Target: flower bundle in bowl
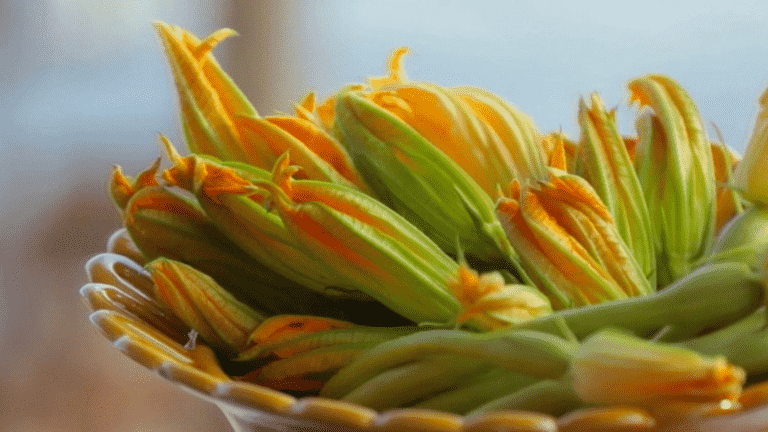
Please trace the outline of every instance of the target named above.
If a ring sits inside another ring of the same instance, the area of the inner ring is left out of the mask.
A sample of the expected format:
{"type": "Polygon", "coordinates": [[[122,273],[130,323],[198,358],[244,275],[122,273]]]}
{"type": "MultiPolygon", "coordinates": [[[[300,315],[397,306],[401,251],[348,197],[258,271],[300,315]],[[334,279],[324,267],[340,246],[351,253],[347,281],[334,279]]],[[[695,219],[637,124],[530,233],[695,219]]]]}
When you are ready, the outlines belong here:
{"type": "Polygon", "coordinates": [[[94,312],[91,319],[124,353],[220,406],[238,431],[268,424],[356,429],[491,430],[671,430],[682,426],[705,430],[739,422],[742,431],[767,426],[754,418],[768,397],[768,328],[765,304],[768,268],[768,181],[762,171],[768,161],[768,92],[743,160],[723,143],[710,140],[694,103],[679,84],[663,75],[646,75],[628,81],[631,100],[637,103],[636,135],[624,136],[617,128],[615,115],[595,93],[578,104],[580,138],[574,142],[558,132],[541,133],[532,119],[498,96],[480,88],[443,86],[408,79],[404,66],[405,47],[393,51],[386,75],[348,86],[321,101],[312,91],[295,106],[295,113],[261,116],[218,64],[210,51],[233,32],[225,28],[201,40],[182,28],[156,23],[177,87],[188,156],[160,136],[169,165],[161,170],[161,158],[133,177],[114,167],[108,189],[125,225],[110,240],[109,253],[96,256],[86,265],[92,281],[80,291],[94,312]]]}

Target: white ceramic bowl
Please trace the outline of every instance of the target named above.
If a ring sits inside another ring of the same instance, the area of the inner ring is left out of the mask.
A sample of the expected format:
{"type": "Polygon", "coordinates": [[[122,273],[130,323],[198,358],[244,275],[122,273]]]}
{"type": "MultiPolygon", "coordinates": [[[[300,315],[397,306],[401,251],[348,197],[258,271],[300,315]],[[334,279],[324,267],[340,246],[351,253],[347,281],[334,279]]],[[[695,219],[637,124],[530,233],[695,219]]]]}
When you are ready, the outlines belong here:
{"type": "Polygon", "coordinates": [[[710,431],[747,432],[768,430],[768,383],[761,384],[750,391],[751,398],[740,406],[700,406],[684,415],[676,415],[674,419],[655,417],[640,408],[620,407],[584,409],[556,418],[536,413],[507,411],[468,417],[437,411],[410,409],[397,409],[379,413],[358,405],[317,397],[296,398],[281,392],[246,382],[233,380],[222,371],[211,349],[199,342],[192,350],[185,348],[189,328],[153,298],[152,281],[141,265],[141,255],[123,230],[119,230],[109,239],[108,252],[93,257],[85,266],[91,282],[81,288],[80,293],[91,312],[90,319],[112,343],[121,352],[185,390],[218,406],[236,431],[303,430],[328,431],[432,431],[436,432],[527,431],[710,431]]]}

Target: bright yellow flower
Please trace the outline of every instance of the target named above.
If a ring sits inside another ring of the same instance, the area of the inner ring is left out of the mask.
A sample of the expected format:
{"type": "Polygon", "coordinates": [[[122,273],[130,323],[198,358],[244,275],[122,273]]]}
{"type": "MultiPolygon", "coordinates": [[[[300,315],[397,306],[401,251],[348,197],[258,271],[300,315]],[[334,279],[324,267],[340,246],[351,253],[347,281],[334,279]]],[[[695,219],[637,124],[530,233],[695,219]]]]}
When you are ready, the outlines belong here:
{"type": "Polygon", "coordinates": [[[256,311],[239,301],[209,276],[190,266],[164,258],[159,258],[146,265],[154,283],[156,296],[187,324],[198,332],[208,344],[223,349],[231,354],[245,349],[250,334],[267,317],[264,313],[256,311]]]}
{"type": "Polygon", "coordinates": [[[591,336],[580,345],[572,362],[571,371],[575,390],[581,399],[588,403],[599,404],[627,404],[651,407],[680,402],[693,402],[702,403],[726,400],[735,402],[739,396],[747,375],[742,368],[729,364],[725,357],[708,357],[687,349],[649,341],[610,330],[605,330],[591,336]]]}
{"type": "Polygon", "coordinates": [[[458,323],[467,323],[471,326],[485,330],[494,330],[519,324],[537,317],[549,314],[552,310],[549,300],[540,292],[536,288],[525,285],[515,284],[507,284],[500,273],[494,272],[479,274],[465,265],[461,265],[456,276],[452,277],[448,282],[449,289],[454,292],[462,306],[462,311],[457,319],[458,323]]]}
{"type": "Polygon", "coordinates": [[[714,171],[710,144],[706,137],[703,124],[695,104],[681,86],[670,78],[659,75],[645,75],[630,82],[631,99],[639,102],[640,107],[649,106],[653,112],[645,111],[638,120],[638,143],[636,148],[635,167],[653,225],[656,251],[658,286],[664,286],[689,273],[696,262],[701,259],[713,240],[715,224],[715,190],[714,171]]]}
{"type": "Polygon", "coordinates": [[[219,42],[236,33],[228,29],[219,30],[202,41],[184,29],[157,22],[156,27],[164,44],[180,98],[182,123],[189,148],[192,152],[214,156],[224,161],[236,161],[243,162],[265,169],[270,169],[279,156],[289,149],[296,161],[302,165],[307,178],[350,185],[367,190],[346,152],[335,139],[319,126],[304,118],[288,116],[259,117],[257,111],[217,63],[211,51],[219,42]]]}
{"type": "Polygon", "coordinates": [[[620,237],[614,222],[608,210],[588,183],[579,177],[550,168],[552,180],[520,188],[519,182],[512,182],[509,198],[501,198],[497,203],[497,213],[510,241],[517,251],[526,251],[520,257],[523,267],[539,289],[548,295],[554,307],[558,309],[573,306],[580,306],[651,293],[652,289],[629,250],[620,237]]]}

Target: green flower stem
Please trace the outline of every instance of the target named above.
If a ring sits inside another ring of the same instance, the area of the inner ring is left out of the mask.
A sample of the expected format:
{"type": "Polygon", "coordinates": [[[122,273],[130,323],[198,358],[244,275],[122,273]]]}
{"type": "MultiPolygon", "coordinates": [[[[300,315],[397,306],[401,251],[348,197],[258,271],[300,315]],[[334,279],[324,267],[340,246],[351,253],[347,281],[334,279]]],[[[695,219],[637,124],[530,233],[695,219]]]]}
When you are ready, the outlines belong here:
{"type": "Polygon", "coordinates": [[[723,355],[732,363],[744,368],[749,375],[755,375],[768,372],[768,320],[766,320],[766,310],[764,306],[745,318],[733,324],[700,337],[680,342],[674,345],[693,350],[705,355],[723,355]]]}
{"type": "Polygon", "coordinates": [[[472,415],[501,410],[511,410],[530,411],[559,416],[584,406],[584,402],[580,400],[569,383],[558,380],[543,380],[513,393],[499,398],[485,404],[467,414],[472,415]]]}
{"type": "Polygon", "coordinates": [[[460,415],[464,415],[480,406],[536,383],[539,379],[526,375],[517,373],[501,367],[497,367],[486,373],[479,375],[459,388],[455,387],[437,394],[430,398],[418,403],[413,407],[418,408],[446,411],[460,415]]]}
{"type": "Polygon", "coordinates": [[[522,330],[494,332],[479,334],[456,330],[432,330],[417,333],[383,343],[362,355],[353,363],[343,369],[326,383],[320,395],[333,398],[340,398],[383,371],[436,354],[453,354],[470,358],[481,359],[514,371],[542,378],[559,378],[567,371],[571,357],[577,344],[546,333],[522,330]]]}
{"type": "Polygon", "coordinates": [[[768,250],[768,207],[758,203],[732,219],[722,229],[716,240],[711,254],[706,258],[704,262],[713,262],[736,261],[759,266],[759,259],[764,251],[768,250]]]}
{"type": "Polygon", "coordinates": [[[649,336],[665,326],[672,326],[673,331],[665,337],[666,341],[676,341],[708,328],[718,328],[733,322],[751,313],[764,302],[765,287],[747,265],[742,263],[715,263],[699,269],[654,295],[560,311],[525,323],[516,328],[542,331],[554,334],[562,334],[562,324],[560,320],[564,321],[576,337],[581,339],[605,327],[616,327],[631,331],[640,336],[649,336]]]}
{"type": "Polygon", "coordinates": [[[442,391],[453,388],[463,387],[466,381],[477,374],[486,371],[491,366],[488,362],[475,359],[469,359],[454,355],[439,355],[384,371],[361,385],[342,398],[342,400],[362,405],[379,411],[408,405],[442,391]]]}

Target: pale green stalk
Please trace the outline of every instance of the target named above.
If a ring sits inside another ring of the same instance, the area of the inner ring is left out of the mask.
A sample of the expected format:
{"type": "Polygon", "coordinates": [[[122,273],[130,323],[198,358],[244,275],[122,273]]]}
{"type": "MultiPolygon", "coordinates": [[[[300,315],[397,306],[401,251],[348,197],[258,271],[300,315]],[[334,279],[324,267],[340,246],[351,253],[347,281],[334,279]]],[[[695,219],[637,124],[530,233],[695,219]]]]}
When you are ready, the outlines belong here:
{"type": "Polygon", "coordinates": [[[575,392],[572,386],[566,381],[547,379],[525,387],[510,394],[491,401],[469,412],[468,416],[504,410],[525,411],[531,411],[558,416],[582,407],[585,405],[575,392]]]}
{"type": "Polygon", "coordinates": [[[414,405],[413,408],[429,409],[443,411],[464,415],[480,406],[536,383],[539,379],[530,376],[517,373],[501,367],[496,367],[486,373],[477,375],[471,380],[465,383],[460,387],[454,386],[445,391],[434,395],[414,405]]]}
{"type": "Polygon", "coordinates": [[[382,371],[433,355],[442,354],[453,354],[476,359],[486,360],[491,363],[521,373],[543,378],[558,378],[567,371],[571,355],[576,345],[550,334],[522,330],[511,332],[505,331],[477,334],[455,330],[429,330],[382,343],[359,357],[354,363],[343,369],[326,383],[320,395],[335,398],[341,397],[382,371]]]}
{"type": "Polygon", "coordinates": [[[561,335],[563,321],[579,340],[605,327],[621,328],[642,336],[650,336],[667,325],[675,329],[665,337],[672,342],[692,336],[704,329],[721,327],[750,314],[765,302],[765,287],[759,276],[744,263],[726,263],[711,264],[698,269],[674,284],[652,295],[558,311],[550,315],[532,320],[516,327],[520,329],[543,331],[561,335]]]}
{"type": "Polygon", "coordinates": [[[380,411],[388,409],[406,406],[431,395],[450,388],[462,387],[469,378],[490,368],[490,364],[485,361],[451,355],[436,355],[418,361],[383,371],[345,395],[341,400],[358,404],[380,411]]]}

